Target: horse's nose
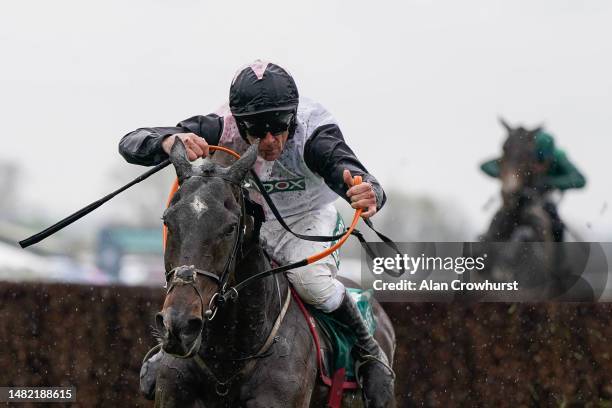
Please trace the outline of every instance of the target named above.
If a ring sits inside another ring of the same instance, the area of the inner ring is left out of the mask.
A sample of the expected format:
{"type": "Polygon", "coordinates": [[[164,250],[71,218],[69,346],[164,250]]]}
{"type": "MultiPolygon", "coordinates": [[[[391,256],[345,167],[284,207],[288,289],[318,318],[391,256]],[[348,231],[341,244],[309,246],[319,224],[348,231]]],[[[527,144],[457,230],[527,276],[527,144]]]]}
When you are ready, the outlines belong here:
{"type": "Polygon", "coordinates": [[[198,317],[194,317],[189,319],[186,324],[182,325],[182,334],[186,337],[194,337],[198,335],[202,330],[202,320],[198,317]]]}
{"type": "Polygon", "coordinates": [[[176,337],[177,339],[181,338],[188,341],[198,336],[202,330],[203,322],[200,317],[191,317],[185,316],[176,311],[172,311],[165,316],[161,313],[156,314],[156,322],[159,327],[165,327],[168,331],[170,335],[176,337]]]}
{"type": "Polygon", "coordinates": [[[198,317],[194,317],[189,319],[183,329],[183,334],[187,337],[192,337],[196,336],[201,332],[203,324],[202,319],[198,317]]]}

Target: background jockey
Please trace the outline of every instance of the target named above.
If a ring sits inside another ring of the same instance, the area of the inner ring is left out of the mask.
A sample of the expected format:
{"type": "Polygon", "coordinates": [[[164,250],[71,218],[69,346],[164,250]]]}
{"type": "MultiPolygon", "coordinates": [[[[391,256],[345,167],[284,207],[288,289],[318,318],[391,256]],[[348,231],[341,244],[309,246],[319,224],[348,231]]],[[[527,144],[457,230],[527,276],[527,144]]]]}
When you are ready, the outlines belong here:
{"type": "MultiPolygon", "coordinates": [[[[335,119],[326,109],[316,102],[299,96],[297,86],[289,73],[278,65],[258,60],[237,72],[230,87],[229,102],[212,114],[188,118],[174,127],[141,128],[127,134],[120,140],[119,151],[128,162],[148,166],[155,165],[167,158],[176,137],[183,141],[190,161],[209,155],[208,145],[218,145],[230,148],[239,153],[244,153],[250,144],[259,139],[259,156],[253,168],[261,180],[283,218],[294,232],[310,235],[335,235],[344,230],[342,221],[333,204],[339,195],[351,203],[352,208],[363,208],[362,218],[372,217],[384,204],[386,197],[379,183],[361,163],[346,142],[335,119]],[[361,174],[364,183],[352,187],[352,178],[361,174]]],[[[393,381],[387,358],[371,335],[354,302],[336,276],[338,272],[338,256],[334,254],[313,264],[288,271],[287,278],[304,301],[325,312],[352,329],[357,338],[356,358],[368,363],[360,367],[358,375],[367,384],[370,378],[387,378],[382,382],[392,390],[393,381]]],[[[261,229],[262,244],[271,257],[281,265],[293,262],[326,249],[330,244],[299,239],[283,229],[257,191],[250,191],[251,197],[263,206],[266,213],[266,220],[261,229]]],[[[144,393],[154,393],[154,377],[152,383],[145,378],[141,383],[144,393]]],[[[378,395],[364,395],[375,402],[378,395]]],[[[143,367],[144,372],[155,373],[152,369],[143,367]]],[[[148,362],[155,364],[155,357],[148,362]]]]}
{"type": "MultiPolygon", "coordinates": [[[[544,208],[550,216],[552,221],[553,235],[556,242],[563,242],[564,225],[558,214],[556,203],[552,198],[552,192],[584,187],[586,183],[585,177],[570,161],[563,150],[556,147],[553,136],[541,130],[536,134],[535,143],[537,164],[535,168],[537,185],[531,187],[536,189],[544,195],[544,208]]],[[[498,158],[483,163],[480,167],[483,172],[492,177],[498,178],[500,174],[500,159],[498,158]]],[[[506,214],[500,209],[493,219],[501,223],[506,214]]],[[[497,241],[496,237],[484,236],[483,241],[497,241]]]]}

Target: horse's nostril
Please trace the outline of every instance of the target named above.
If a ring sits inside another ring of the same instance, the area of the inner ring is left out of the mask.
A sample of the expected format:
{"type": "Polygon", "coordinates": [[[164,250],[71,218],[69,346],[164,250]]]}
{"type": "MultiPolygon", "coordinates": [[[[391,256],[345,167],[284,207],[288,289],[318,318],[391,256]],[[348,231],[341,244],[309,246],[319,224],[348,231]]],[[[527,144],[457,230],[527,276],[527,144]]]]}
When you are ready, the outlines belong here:
{"type": "Polygon", "coordinates": [[[198,334],[202,327],[202,319],[200,318],[190,318],[187,324],[186,330],[188,334],[198,334]]]}
{"type": "Polygon", "coordinates": [[[156,314],[155,319],[156,325],[158,329],[160,329],[164,328],[164,320],[163,315],[161,312],[156,314]]]}

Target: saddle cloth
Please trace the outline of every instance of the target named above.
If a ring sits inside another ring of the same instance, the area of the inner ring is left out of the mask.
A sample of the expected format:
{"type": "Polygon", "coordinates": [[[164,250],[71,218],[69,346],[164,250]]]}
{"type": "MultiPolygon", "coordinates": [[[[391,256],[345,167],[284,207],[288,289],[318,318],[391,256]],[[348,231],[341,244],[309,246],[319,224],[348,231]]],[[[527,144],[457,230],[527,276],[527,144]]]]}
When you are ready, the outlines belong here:
{"type": "MultiPolygon", "coordinates": [[[[324,383],[332,388],[332,392],[339,392],[341,396],[343,389],[358,389],[359,385],[356,380],[354,367],[355,362],[351,355],[351,351],[356,342],[356,338],[350,329],[327,314],[322,312],[315,308],[305,304],[300,300],[299,295],[292,289],[292,293],[296,302],[304,315],[308,324],[316,346],[320,377],[324,383]]],[[[352,288],[346,288],[355,301],[372,334],[377,329],[373,314],[371,301],[372,291],[352,288]]]]}

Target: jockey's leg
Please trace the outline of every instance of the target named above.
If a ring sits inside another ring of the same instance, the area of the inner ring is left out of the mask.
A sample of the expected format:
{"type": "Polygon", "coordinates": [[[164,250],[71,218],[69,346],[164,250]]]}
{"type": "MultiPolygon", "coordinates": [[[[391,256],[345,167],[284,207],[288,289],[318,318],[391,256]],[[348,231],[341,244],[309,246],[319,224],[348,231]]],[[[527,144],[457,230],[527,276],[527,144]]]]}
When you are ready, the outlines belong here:
{"type": "Polygon", "coordinates": [[[357,343],[353,350],[357,363],[356,373],[362,388],[366,407],[385,407],[389,406],[394,397],[394,373],[389,364],[389,360],[377,342],[369,332],[367,324],[363,318],[355,302],[347,291],[340,306],[330,314],[337,320],[350,328],[356,337],[357,343]]]}
{"type": "MultiPolygon", "coordinates": [[[[357,375],[360,380],[367,407],[387,407],[393,398],[393,384],[394,376],[386,356],[371,334],[354,301],[346,291],[343,284],[335,278],[338,272],[337,254],[310,265],[288,271],[287,277],[303,301],[331,315],[337,320],[348,327],[355,334],[357,341],[354,351],[358,365],[357,375]]],[[[319,252],[329,247],[331,243],[325,243],[302,240],[292,235],[273,223],[265,226],[261,230],[267,249],[274,259],[283,264],[296,261],[319,252]]],[[[312,211],[301,217],[289,217],[287,223],[294,232],[311,235],[335,235],[343,230],[343,226],[334,207],[312,211]]]]}
{"type": "MultiPolygon", "coordinates": [[[[339,265],[338,251],[331,255],[310,265],[290,270],[286,273],[288,278],[303,301],[325,312],[329,312],[336,309],[341,303],[344,293],[344,285],[336,279],[339,265]]],[[[288,232],[275,220],[271,220],[264,223],[261,230],[261,241],[269,255],[278,263],[282,265],[295,262],[325,250],[331,246],[330,242],[318,242],[299,239],[288,232]]],[[[333,204],[320,209],[312,210],[307,213],[285,218],[285,222],[294,232],[309,235],[335,235],[344,231],[344,225],[333,204]]]]}

